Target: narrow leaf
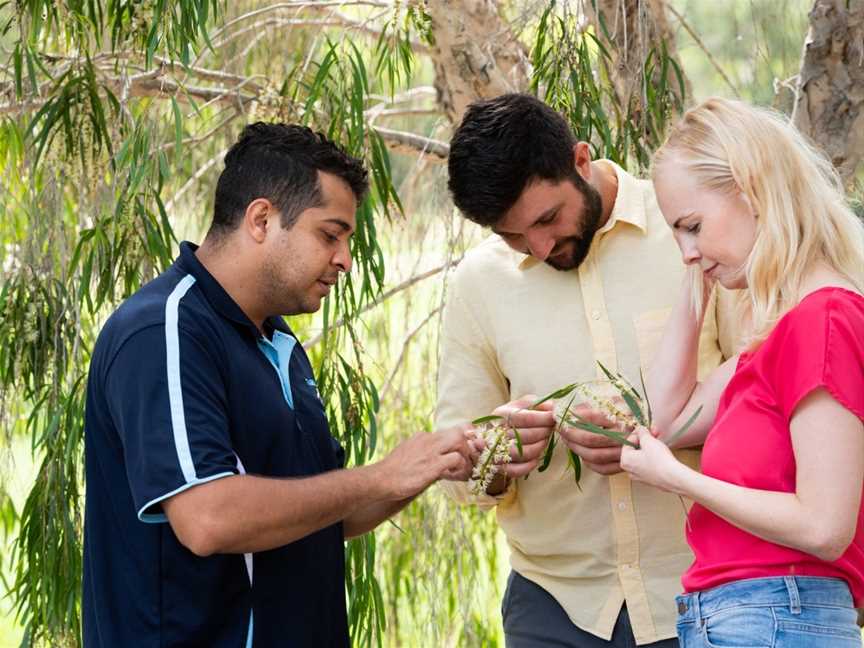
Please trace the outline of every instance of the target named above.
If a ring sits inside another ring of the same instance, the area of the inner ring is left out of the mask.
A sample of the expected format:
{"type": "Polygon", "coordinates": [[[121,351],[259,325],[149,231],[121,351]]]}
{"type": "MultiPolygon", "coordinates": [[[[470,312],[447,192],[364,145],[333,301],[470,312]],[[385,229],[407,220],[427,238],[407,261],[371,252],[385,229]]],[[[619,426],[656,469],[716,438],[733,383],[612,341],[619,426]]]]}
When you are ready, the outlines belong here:
{"type": "Polygon", "coordinates": [[[666,441],[666,445],[670,445],[684,434],[692,425],[698,417],[704,407],[701,404],[694,413],[690,417],[684,425],[674,434],[666,441]]]}

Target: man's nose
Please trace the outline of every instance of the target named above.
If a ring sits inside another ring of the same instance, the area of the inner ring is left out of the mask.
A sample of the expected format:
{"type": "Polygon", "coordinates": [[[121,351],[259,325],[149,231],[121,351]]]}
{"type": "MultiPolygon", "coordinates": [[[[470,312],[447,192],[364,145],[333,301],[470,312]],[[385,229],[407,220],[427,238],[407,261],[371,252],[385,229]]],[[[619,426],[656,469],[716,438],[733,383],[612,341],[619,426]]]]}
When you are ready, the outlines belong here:
{"type": "Polygon", "coordinates": [[[530,255],[541,261],[545,261],[555,244],[554,238],[547,236],[542,236],[534,234],[526,234],[525,239],[530,255]]]}
{"type": "Polygon", "coordinates": [[[341,271],[346,273],[350,271],[353,263],[350,248],[350,243],[346,242],[338,248],[339,249],[332,259],[332,264],[336,266],[341,271]]]}

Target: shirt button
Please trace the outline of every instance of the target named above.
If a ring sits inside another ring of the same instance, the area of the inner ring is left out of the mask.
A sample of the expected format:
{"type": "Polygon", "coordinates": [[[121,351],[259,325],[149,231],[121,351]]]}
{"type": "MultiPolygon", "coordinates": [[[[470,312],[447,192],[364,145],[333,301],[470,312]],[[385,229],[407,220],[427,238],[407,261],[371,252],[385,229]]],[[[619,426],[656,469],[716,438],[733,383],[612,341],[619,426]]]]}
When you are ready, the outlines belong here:
{"type": "Polygon", "coordinates": [[[624,511],[627,509],[627,505],[626,502],[622,501],[620,501],[617,506],[620,511],[624,511]]]}
{"type": "Polygon", "coordinates": [[[600,310],[594,310],[592,313],[592,317],[595,321],[600,319],[602,314],[600,310]]]}

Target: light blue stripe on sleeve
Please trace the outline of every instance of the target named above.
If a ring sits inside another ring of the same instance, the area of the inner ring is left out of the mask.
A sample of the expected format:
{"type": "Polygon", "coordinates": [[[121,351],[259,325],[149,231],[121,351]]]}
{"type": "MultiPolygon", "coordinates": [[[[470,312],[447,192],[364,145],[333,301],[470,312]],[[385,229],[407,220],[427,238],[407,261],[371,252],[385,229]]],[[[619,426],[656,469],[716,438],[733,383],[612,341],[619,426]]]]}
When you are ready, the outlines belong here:
{"type": "Polygon", "coordinates": [[[197,480],[197,476],[191,454],[185,420],[181,381],[179,349],[179,302],[196,280],[193,275],[186,275],[177,285],[174,290],[169,296],[166,303],[165,324],[167,359],[167,376],[172,426],[175,445],[181,470],[187,483],[197,480]]]}

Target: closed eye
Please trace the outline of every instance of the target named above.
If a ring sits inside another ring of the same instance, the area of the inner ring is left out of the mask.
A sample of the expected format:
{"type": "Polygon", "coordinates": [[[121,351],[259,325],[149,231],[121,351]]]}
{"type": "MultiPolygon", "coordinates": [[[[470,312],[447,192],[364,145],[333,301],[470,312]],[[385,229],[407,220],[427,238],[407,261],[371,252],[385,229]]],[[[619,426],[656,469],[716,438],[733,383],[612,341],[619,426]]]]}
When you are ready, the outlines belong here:
{"type": "Polygon", "coordinates": [[[698,234],[701,229],[701,223],[696,223],[686,228],[686,232],[693,234],[698,234]]]}
{"type": "Polygon", "coordinates": [[[535,225],[545,225],[550,224],[555,221],[558,215],[558,211],[556,211],[540,219],[535,222],[535,225]]]}

